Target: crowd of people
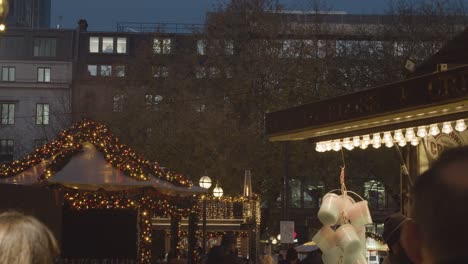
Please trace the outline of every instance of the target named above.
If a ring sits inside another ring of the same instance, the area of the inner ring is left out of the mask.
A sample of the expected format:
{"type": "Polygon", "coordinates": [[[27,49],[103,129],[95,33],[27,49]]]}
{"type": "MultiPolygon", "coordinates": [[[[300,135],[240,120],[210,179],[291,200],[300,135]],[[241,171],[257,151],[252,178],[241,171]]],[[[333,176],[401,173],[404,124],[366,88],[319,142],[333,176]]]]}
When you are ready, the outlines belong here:
{"type": "MultiPolygon", "coordinates": [[[[468,263],[468,228],[465,221],[468,217],[468,210],[466,206],[468,202],[468,146],[446,150],[432,165],[428,170],[418,177],[412,191],[411,219],[399,214],[394,214],[386,218],[383,236],[389,247],[389,255],[383,260],[383,264],[445,264],[468,263]]],[[[52,264],[59,255],[59,248],[57,242],[52,233],[45,225],[33,217],[16,212],[5,212],[0,214],[0,263],[17,264],[52,264]]],[[[223,236],[221,245],[212,247],[208,254],[204,264],[238,264],[246,262],[236,256],[236,236],[228,233],[223,236]]],[[[280,260],[279,264],[303,264],[322,263],[320,251],[311,252],[307,257],[300,261],[293,247],[287,251],[285,260],[280,260]]],[[[258,262],[262,264],[270,264],[274,262],[271,255],[264,255],[259,258],[258,262]]]]}

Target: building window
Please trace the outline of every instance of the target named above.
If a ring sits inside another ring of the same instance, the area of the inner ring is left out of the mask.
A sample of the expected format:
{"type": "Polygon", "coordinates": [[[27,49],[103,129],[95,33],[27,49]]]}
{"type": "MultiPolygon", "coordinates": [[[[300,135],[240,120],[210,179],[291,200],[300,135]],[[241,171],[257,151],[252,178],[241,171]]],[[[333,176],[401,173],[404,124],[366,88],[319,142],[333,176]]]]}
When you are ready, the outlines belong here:
{"type": "Polygon", "coordinates": [[[219,78],[221,76],[221,72],[219,68],[215,67],[209,67],[208,69],[209,77],[212,78],[219,78]]]}
{"type": "Polygon", "coordinates": [[[198,40],[197,43],[197,54],[202,55],[206,55],[206,40],[198,40]]]}
{"type": "Polygon", "coordinates": [[[4,82],[14,82],[15,80],[15,67],[2,67],[2,73],[1,80],[4,82]]]}
{"type": "Polygon", "coordinates": [[[318,40],[317,45],[317,57],[320,58],[325,58],[327,54],[326,45],[326,41],[324,40],[318,40]]]}
{"type": "Polygon", "coordinates": [[[127,53],[127,38],[124,38],[120,37],[118,38],[117,39],[117,53],[123,54],[127,53]]]}
{"type": "Polygon", "coordinates": [[[207,72],[206,67],[196,67],[195,70],[195,77],[198,79],[206,78],[207,76],[207,72]]]}
{"type": "Polygon", "coordinates": [[[371,208],[378,209],[382,209],[386,208],[386,205],[385,188],[382,182],[371,180],[364,183],[364,194],[366,199],[371,207],[371,208]]]}
{"type": "Polygon", "coordinates": [[[89,76],[97,76],[97,65],[88,65],[87,68],[89,76]]]}
{"type": "Polygon", "coordinates": [[[50,82],[51,73],[51,69],[49,68],[48,68],[41,67],[37,68],[37,81],[40,82],[50,82]]]}
{"type": "Polygon", "coordinates": [[[115,66],[115,76],[118,77],[125,77],[126,75],[126,66],[124,65],[117,65],[119,66],[115,66]]]}
{"type": "Polygon", "coordinates": [[[158,110],[158,107],[163,98],[161,95],[157,95],[147,94],[145,96],[145,104],[147,109],[151,111],[155,111],[158,110]]]}
{"type": "Polygon", "coordinates": [[[33,56],[49,57],[53,57],[56,56],[56,39],[54,38],[35,38],[33,42],[34,42],[33,56]]]}
{"type": "Polygon", "coordinates": [[[103,37],[102,40],[102,47],[101,52],[104,53],[113,53],[114,51],[114,38],[112,37],[103,37]]]}
{"type": "Polygon", "coordinates": [[[113,112],[123,112],[124,106],[124,104],[125,96],[121,94],[116,94],[118,95],[114,95],[113,100],[113,112]]]}
{"type": "Polygon", "coordinates": [[[154,66],[152,67],[153,77],[158,78],[167,78],[169,75],[169,68],[166,66],[154,66]]]}
{"type": "Polygon", "coordinates": [[[104,77],[112,76],[112,66],[110,65],[100,65],[100,70],[99,72],[100,76],[106,76],[104,77]]]}
{"type": "Polygon", "coordinates": [[[49,104],[46,104],[40,103],[36,105],[36,124],[39,125],[48,125],[49,123],[49,104]]]}
{"type": "Polygon", "coordinates": [[[99,37],[90,37],[89,40],[89,52],[92,53],[98,53],[99,51],[99,37]]]}
{"type": "Polygon", "coordinates": [[[0,106],[1,106],[2,124],[3,125],[13,125],[15,121],[15,104],[13,103],[1,103],[0,106]]]}
{"type": "Polygon", "coordinates": [[[12,160],[12,157],[14,149],[14,140],[12,139],[0,139],[0,154],[2,161],[12,160]]]}
{"type": "Polygon", "coordinates": [[[48,141],[45,139],[35,139],[34,143],[34,147],[37,148],[39,148],[45,145],[45,143],[46,145],[48,141]]]}
{"type": "Polygon", "coordinates": [[[170,54],[171,52],[171,39],[167,38],[163,38],[165,39],[154,39],[153,42],[153,50],[155,54],[170,54]]]}

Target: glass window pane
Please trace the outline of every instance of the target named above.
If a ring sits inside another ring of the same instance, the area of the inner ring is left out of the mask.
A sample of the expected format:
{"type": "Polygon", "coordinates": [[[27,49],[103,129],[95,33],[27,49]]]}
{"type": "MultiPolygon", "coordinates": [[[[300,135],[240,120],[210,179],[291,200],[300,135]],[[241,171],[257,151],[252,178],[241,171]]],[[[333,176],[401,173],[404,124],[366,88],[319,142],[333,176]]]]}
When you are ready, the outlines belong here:
{"type": "Polygon", "coordinates": [[[43,111],[43,124],[49,124],[49,104],[44,104],[43,111]]]}
{"type": "Polygon", "coordinates": [[[9,104],[8,109],[8,124],[14,124],[15,112],[15,104],[9,104]]]}
{"type": "Polygon", "coordinates": [[[8,110],[9,112],[8,104],[2,104],[2,124],[8,124],[9,120],[9,119],[8,110]]]}
{"type": "Polygon", "coordinates": [[[127,52],[126,47],[127,49],[127,38],[117,38],[117,53],[125,53],[127,52]]]}
{"type": "Polygon", "coordinates": [[[9,81],[15,81],[15,69],[16,68],[13,67],[9,68],[9,81]]]}
{"type": "Polygon", "coordinates": [[[38,68],[38,70],[37,74],[38,74],[37,78],[38,82],[43,82],[44,80],[44,68],[38,68]]]}
{"type": "Polygon", "coordinates": [[[99,37],[90,37],[89,42],[89,52],[95,53],[99,52],[99,37]]]}
{"type": "Polygon", "coordinates": [[[97,65],[88,65],[88,72],[89,76],[97,76],[97,65]]]}
{"type": "Polygon", "coordinates": [[[9,72],[8,67],[2,67],[2,81],[8,81],[9,79],[9,72]]]}
{"type": "Polygon", "coordinates": [[[197,43],[197,53],[201,55],[205,55],[206,44],[205,40],[198,40],[197,43]]]}
{"type": "Polygon", "coordinates": [[[234,41],[232,40],[228,40],[227,42],[226,40],[225,54],[228,55],[233,55],[234,53],[234,41]]]}
{"type": "Polygon", "coordinates": [[[162,44],[162,48],[163,54],[170,54],[171,52],[171,39],[163,39],[162,44]]]}
{"type": "Polygon", "coordinates": [[[44,82],[50,82],[51,69],[49,68],[45,68],[44,71],[44,82]]]}
{"type": "Polygon", "coordinates": [[[118,65],[120,66],[116,66],[115,69],[115,75],[118,77],[125,77],[125,66],[123,65],[118,65]]]}
{"type": "Polygon", "coordinates": [[[113,53],[114,51],[114,46],[113,41],[115,40],[111,37],[103,37],[102,40],[102,52],[105,53],[113,53]]]}
{"type": "Polygon", "coordinates": [[[154,39],[153,42],[153,50],[155,54],[160,54],[162,52],[161,45],[161,41],[158,39],[154,39]]]}
{"type": "Polygon", "coordinates": [[[110,65],[101,65],[100,68],[100,75],[103,76],[111,76],[112,74],[112,66],[110,65]]]}
{"type": "Polygon", "coordinates": [[[36,109],[36,124],[43,124],[43,118],[42,120],[43,114],[43,105],[41,104],[37,104],[36,109]]]}

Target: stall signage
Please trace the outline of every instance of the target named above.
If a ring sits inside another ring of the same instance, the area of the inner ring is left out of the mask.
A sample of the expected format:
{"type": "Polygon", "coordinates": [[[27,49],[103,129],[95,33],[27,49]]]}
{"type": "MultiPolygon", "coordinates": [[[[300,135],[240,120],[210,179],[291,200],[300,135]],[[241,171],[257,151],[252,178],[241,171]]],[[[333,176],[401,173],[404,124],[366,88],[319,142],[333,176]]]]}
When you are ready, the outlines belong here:
{"type": "Polygon", "coordinates": [[[461,133],[455,131],[449,134],[440,133],[439,135],[435,136],[429,136],[425,141],[425,147],[427,156],[430,161],[437,159],[442,152],[447,148],[452,148],[454,147],[468,145],[468,132],[466,131],[461,133]]]}

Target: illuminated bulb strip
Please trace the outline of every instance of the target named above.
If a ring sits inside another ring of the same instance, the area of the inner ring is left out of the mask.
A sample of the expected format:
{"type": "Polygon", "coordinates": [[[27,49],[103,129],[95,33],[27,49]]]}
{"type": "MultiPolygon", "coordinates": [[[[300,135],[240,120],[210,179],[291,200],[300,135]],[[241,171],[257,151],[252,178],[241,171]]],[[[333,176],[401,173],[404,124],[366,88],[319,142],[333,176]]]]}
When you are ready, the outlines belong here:
{"type": "Polygon", "coordinates": [[[444,122],[442,128],[442,132],[446,134],[449,134],[453,132],[453,129],[450,122],[444,122]]]}
{"type": "Polygon", "coordinates": [[[466,124],[464,119],[460,119],[455,121],[448,121],[441,124],[441,130],[438,124],[432,124],[429,126],[418,126],[417,129],[410,127],[411,128],[398,129],[394,131],[393,136],[391,131],[383,132],[383,136],[379,133],[372,133],[372,140],[370,135],[357,136],[340,139],[318,142],[315,148],[317,152],[323,152],[333,150],[338,151],[344,148],[348,150],[351,150],[357,147],[363,149],[367,149],[370,144],[375,148],[379,148],[383,145],[390,148],[397,144],[402,147],[406,146],[408,144],[415,146],[419,145],[421,138],[424,138],[428,136],[436,136],[441,133],[448,134],[452,133],[454,130],[461,132],[467,130],[466,124]],[[454,122],[456,126],[452,127],[452,122],[454,122]]]}
{"type": "Polygon", "coordinates": [[[456,121],[455,130],[459,132],[462,132],[466,130],[467,128],[464,120],[462,119],[456,121]]]}

